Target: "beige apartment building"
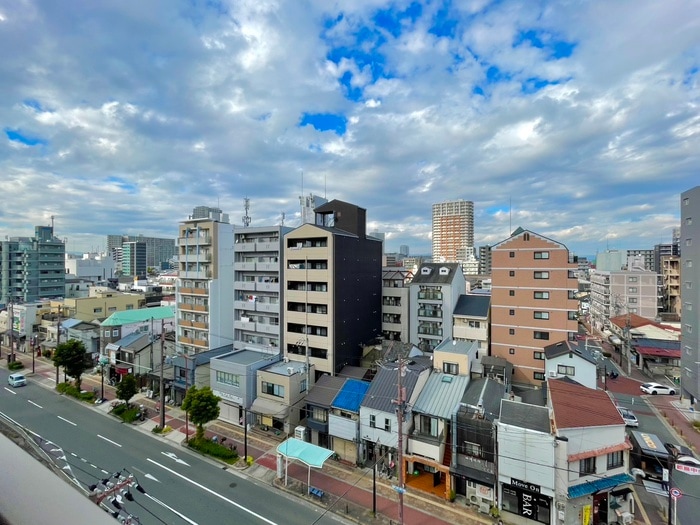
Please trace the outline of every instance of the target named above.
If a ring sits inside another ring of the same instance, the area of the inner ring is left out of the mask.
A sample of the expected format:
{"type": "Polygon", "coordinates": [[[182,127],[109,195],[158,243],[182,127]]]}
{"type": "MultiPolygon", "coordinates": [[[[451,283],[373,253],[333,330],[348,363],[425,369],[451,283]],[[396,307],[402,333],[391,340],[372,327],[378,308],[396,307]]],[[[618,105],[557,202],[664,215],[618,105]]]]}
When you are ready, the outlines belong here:
{"type": "Polygon", "coordinates": [[[573,339],[578,329],[577,314],[578,303],[575,297],[578,285],[576,276],[577,262],[565,245],[536,233],[518,228],[511,237],[495,245],[492,249],[491,349],[491,355],[508,360],[514,367],[513,382],[518,383],[537,383],[545,379],[545,364],[544,347],[557,342],[573,339]]]}
{"type": "Polygon", "coordinates": [[[65,319],[72,318],[87,322],[106,319],[114,313],[123,311],[136,310],[145,307],[146,303],[145,295],[141,293],[124,293],[108,288],[92,287],[89,292],[91,296],[82,298],[66,298],[62,302],[54,301],[52,305],[58,312],[58,306],[62,306],[61,317],[65,319]]]}

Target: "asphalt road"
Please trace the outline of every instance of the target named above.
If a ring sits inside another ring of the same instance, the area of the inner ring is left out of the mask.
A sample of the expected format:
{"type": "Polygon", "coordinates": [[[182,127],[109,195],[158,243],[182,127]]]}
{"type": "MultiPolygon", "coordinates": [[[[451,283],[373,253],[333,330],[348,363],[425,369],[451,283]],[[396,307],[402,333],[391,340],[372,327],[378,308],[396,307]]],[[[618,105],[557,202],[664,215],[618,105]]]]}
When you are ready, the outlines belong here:
{"type": "MultiPolygon", "coordinates": [[[[284,524],[299,525],[336,523],[340,520],[334,515],[323,515],[320,509],[253,481],[201,456],[171,446],[164,440],[146,435],[134,428],[30,382],[28,386],[15,389],[7,387],[6,370],[0,373],[0,411],[37,435],[37,442],[49,441],[45,448],[54,450],[55,456],[64,458],[76,482],[84,489],[116,473],[133,474],[147,494],[130,489],[135,501],[122,501],[122,505],[130,514],[138,516],[140,524],[212,524],[225,523],[248,524],[284,524]]],[[[11,477],[3,476],[0,484],[12,482],[11,477]]]]}

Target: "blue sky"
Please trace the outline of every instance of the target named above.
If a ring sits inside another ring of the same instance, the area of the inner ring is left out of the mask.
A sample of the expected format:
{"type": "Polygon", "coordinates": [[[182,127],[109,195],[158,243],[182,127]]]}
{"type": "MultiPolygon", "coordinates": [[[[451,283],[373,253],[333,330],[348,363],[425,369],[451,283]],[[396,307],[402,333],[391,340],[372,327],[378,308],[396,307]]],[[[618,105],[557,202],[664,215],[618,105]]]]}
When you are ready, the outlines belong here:
{"type": "Polygon", "coordinates": [[[475,201],[475,244],[497,243],[518,225],[559,240],[581,255],[612,248],[648,248],[671,239],[672,228],[679,226],[679,193],[700,183],[700,37],[697,0],[581,1],[564,2],[524,1],[245,0],[212,2],[165,0],[144,3],[25,0],[21,2],[0,1],[0,192],[6,199],[0,217],[1,235],[26,235],[55,216],[56,231],[72,251],[104,249],[107,234],[124,233],[174,237],[177,225],[197,205],[218,206],[239,222],[247,198],[253,225],[298,224],[302,190],[366,207],[370,229],[385,232],[389,251],[407,243],[414,254],[430,252],[431,203],[460,198],[475,201]]]}

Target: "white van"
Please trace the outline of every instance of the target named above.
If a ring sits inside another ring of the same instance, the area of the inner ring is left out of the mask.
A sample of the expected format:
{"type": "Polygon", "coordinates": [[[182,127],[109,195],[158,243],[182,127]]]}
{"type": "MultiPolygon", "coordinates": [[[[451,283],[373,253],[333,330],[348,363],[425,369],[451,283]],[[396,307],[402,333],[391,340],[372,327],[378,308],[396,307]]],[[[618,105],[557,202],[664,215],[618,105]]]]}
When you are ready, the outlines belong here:
{"type": "Polygon", "coordinates": [[[8,380],[9,385],[13,387],[25,386],[27,383],[26,379],[24,375],[20,373],[14,373],[9,375],[8,380]]]}

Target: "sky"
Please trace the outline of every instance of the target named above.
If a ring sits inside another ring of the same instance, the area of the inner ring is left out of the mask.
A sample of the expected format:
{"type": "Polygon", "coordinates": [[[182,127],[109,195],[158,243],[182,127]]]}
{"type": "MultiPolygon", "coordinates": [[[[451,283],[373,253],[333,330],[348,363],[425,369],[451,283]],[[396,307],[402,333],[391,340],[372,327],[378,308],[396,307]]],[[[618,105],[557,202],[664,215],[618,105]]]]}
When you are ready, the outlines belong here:
{"type": "Polygon", "coordinates": [[[672,229],[679,226],[679,193],[700,184],[700,0],[420,1],[351,0],[100,0],[0,0],[0,236],[32,236],[35,226],[54,223],[56,236],[66,239],[68,251],[104,250],[108,233],[176,238],[177,226],[198,205],[219,207],[240,226],[247,197],[252,226],[300,225],[299,196],[311,194],[352,203],[367,209],[368,231],[385,232],[387,252],[408,244],[413,255],[431,253],[431,204],[459,198],[475,202],[475,245],[499,243],[519,226],[557,240],[581,256],[609,249],[642,249],[671,240],[672,229]]]}

